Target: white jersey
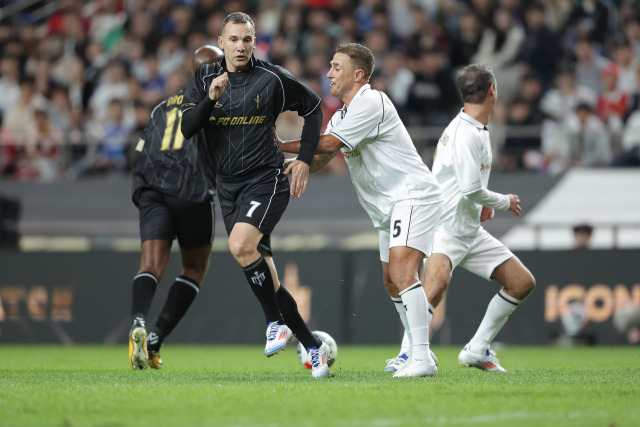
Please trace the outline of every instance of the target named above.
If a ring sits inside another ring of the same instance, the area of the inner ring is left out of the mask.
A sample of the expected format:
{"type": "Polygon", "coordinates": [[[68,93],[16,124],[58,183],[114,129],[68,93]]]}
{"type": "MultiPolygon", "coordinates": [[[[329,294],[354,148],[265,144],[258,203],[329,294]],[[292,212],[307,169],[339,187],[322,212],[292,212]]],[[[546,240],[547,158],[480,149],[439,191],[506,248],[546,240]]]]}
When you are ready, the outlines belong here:
{"type": "Polygon", "coordinates": [[[385,93],[372,89],[368,83],[359,90],[348,107],[344,107],[335,113],[327,126],[326,134],[332,134],[343,143],[342,152],[350,171],[352,181],[361,204],[372,220],[376,228],[387,227],[390,220],[390,215],[395,204],[426,205],[443,201],[442,193],[437,181],[418,153],[393,104],[385,93]]]}
{"type": "Polygon", "coordinates": [[[487,189],[492,162],[492,154],[489,133],[485,126],[461,110],[459,114],[454,118],[445,130],[438,142],[433,167],[433,172],[441,186],[445,200],[443,211],[438,229],[452,236],[476,236],[480,229],[480,215],[483,206],[498,209],[508,209],[510,205],[509,198],[505,195],[492,192],[487,189]]]}

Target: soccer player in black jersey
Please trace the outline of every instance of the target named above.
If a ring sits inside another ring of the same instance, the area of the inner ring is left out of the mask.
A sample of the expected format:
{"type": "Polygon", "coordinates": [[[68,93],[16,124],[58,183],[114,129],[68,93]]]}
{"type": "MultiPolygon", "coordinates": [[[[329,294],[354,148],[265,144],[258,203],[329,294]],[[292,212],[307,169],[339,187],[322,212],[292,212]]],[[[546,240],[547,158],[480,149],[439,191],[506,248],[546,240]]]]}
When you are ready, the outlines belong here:
{"type": "MultiPolygon", "coordinates": [[[[129,358],[133,369],[143,369],[148,366],[159,370],[163,364],[159,354],[161,344],[182,318],[197,295],[208,268],[214,230],[214,217],[215,169],[202,132],[185,139],[180,131],[181,109],[184,102],[184,89],[155,107],[137,145],[134,165],[132,198],[139,210],[142,248],[140,269],[133,282],[131,314],[134,321],[130,331],[129,358]],[[153,328],[147,337],[146,320],[155,290],[163,275],[168,264],[172,242],[177,237],[180,246],[182,261],[182,272],[173,283],[164,306],[153,328]]],[[[222,59],[222,52],[215,46],[204,46],[195,51],[192,67],[194,72],[197,67],[222,59]]]]}
{"type": "Polygon", "coordinates": [[[183,109],[182,131],[187,138],[204,129],[217,168],[218,196],[229,241],[230,251],[242,268],[250,286],[263,308],[267,324],[267,341],[264,353],[270,357],[285,347],[293,332],[309,353],[314,377],[329,376],[327,361],[330,356],[330,348],[312,335],[298,311],[295,300],[279,282],[270,247],[270,235],[286,208],[290,194],[297,198],[305,191],[311,162],[318,140],[322,122],[321,99],[283,68],[255,58],[252,53],[255,46],[255,26],[249,15],[235,11],[224,19],[217,45],[224,50],[225,59],[221,62],[201,67],[191,79],[187,87],[183,109]],[[305,120],[302,132],[300,156],[291,166],[291,184],[283,173],[284,156],[275,142],[272,129],[279,114],[285,110],[297,111],[305,120]]]}

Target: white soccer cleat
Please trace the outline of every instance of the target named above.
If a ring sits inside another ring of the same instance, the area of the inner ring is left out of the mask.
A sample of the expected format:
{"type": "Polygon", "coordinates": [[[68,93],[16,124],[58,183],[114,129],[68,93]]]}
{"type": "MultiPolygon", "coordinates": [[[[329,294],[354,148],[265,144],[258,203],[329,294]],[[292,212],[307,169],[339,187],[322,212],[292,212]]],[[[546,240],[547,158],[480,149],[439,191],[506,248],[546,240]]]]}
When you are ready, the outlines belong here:
{"type": "Polygon", "coordinates": [[[147,338],[147,334],[146,330],[143,326],[139,326],[132,329],[129,336],[129,357],[132,368],[141,370],[148,368],[148,356],[146,340],[147,338]]]}
{"type": "Polygon", "coordinates": [[[460,364],[469,367],[473,367],[492,372],[507,372],[500,364],[496,356],[494,351],[487,349],[485,354],[477,353],[471,351],[468,344],[460,351],[458,358],[460,364]]]}
{"type": "Polygon", "coordinates": [[[277,321],[269,323],[266,333],[267,340],[264,353],[269,358],[285,348],[288,342],[293,336],[293,334],[287,325],[281,325],[277,321]]]}
{"type": "Polygon", "coordinates": [[[386,365],[383,372],[396,372],[403,368],[408,360],[409,359],[409,355],[405,353],[402,353],[394,358],[386,360],[386,365]]]}
{"type": "MultiPolygon", "coordinates": [[[[384,372],[388,372],[391,373],[396,372],[403,368],[408,360],[410,356],[406,353],[401,353],[394,358],[386,360],[387,365],[384,369],[384,372]]],[[[436,366],[438,365],[438,360],[435,354],[430,350],[430,354],[436,366]]]]}
{"type": "Polygon", "coordinates": [[[402,369],[394,373],[393,377],[433,377],[437,376],[438,372],[436,364],[431,360],[427,360],[415,359],[411,358],[406,363],[402,369]]]}
{"type": "Polygon", "coordinates": [[[329,376],[330,372],[328,364],[329,360],[331,357],[331,349],[324,341],[319,349],[314,346],[307,349],[308,355],[308,359],[310,360],[312,367],[312,376],[315,378],[321,378],[329,376]]]}

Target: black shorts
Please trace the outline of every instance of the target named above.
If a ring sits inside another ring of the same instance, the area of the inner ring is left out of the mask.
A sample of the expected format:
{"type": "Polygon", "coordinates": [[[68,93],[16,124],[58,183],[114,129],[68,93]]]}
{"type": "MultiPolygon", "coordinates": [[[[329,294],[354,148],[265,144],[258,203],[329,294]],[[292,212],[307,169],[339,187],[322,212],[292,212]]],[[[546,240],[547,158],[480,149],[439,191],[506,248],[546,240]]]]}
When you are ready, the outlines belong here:
{"type": "Polygon", "coordinates": [[[290,198],[289,181],[280,169],[267,169],[246,177],[225,177],[218,175],[217,182],[217,193],[227,233],[229,234],[237,222],[248,223],[261,230],[264,235],[258,246],[258,251],[262,253],[271,253],[270,235],[286,209],[290,198]]]}
{"type": "Polygon", "coordinates": [[[199,203],[191,202],[161,193],[147,188],[141,192],[139,199],[139,211],[140,233],[142,242],[149,240],[172,240],[177,237],[180,246],[184,248],[198,248],[212,243],[214,234],[214,205],[213,196],[208,200],[199,203]]]}

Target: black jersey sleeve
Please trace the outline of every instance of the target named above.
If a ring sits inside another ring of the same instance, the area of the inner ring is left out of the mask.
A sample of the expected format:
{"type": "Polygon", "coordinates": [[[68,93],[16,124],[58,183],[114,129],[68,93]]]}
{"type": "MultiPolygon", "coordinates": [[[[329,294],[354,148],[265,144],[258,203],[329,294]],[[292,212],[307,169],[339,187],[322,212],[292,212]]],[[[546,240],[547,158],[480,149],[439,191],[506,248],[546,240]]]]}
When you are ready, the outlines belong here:
{"type": "Polygon", "coordinates": [[[185,100],[182,106],[182,116],[181,131],[185,138],[190,138],[196,134],[205,125],[212,109],[216,103],[208,97],[208,86],[206,80],[208,74],[212,71],[209,66],[201,66],[190,79],[185,92],[185,100]]]}
{"type": "Polygon", "coordinates": [[[305,85],[294,78],[289,71],[279,66],[275,66],[278,74],[282,82],[284,95],[283,110],[297,111],[305,120],[302,131],[300,151],[298,159],[308,164],[312,161],[314,153],[318,143],[322,125],[323,116],[321,106],[321,99],[318,95],[305,85]]]}

